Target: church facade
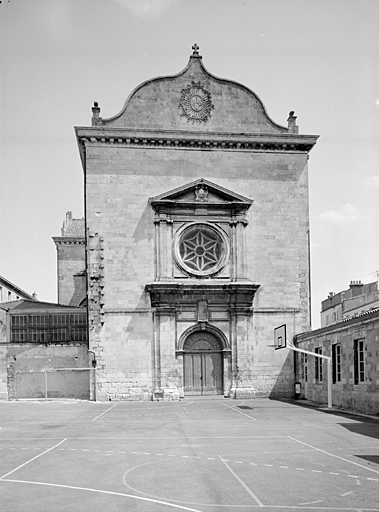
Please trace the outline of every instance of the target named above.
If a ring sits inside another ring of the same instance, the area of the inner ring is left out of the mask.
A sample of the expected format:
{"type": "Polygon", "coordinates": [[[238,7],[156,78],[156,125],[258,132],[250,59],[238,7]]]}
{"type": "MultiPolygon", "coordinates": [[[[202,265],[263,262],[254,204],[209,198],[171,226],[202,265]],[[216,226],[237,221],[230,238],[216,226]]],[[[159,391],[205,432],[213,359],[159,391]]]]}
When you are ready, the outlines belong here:
{"type": "Polygon", "coordinates": [[[174,400],[193,395],[220,395],[237,398],[268,396],[288,397],[293,395],[294,377],[293,354],[272,349],[274,328],[286,324],[288,338],[310,329],[308,173],[309,153],[317,141],[317,135],[299,135],[294,113],[290,112],[287,126],[281,126],[270,119],[261,100],[248,88],[235,82],[215,77],[204,67],[196,44],[185,69],[176,75],[147,80],[131,93],[120,113],[104,120],[96,103],[93,108],[92,126],[75,128],[85,177],[85,202],[89,328],[89,347],[97,356],[97,400],[174,400]]]}

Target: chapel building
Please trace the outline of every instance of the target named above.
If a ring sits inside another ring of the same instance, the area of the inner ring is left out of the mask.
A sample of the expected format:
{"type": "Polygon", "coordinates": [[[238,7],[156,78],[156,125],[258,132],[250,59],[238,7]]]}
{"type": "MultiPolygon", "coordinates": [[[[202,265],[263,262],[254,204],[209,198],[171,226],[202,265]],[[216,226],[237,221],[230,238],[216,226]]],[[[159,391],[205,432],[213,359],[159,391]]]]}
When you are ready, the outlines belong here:
{"type": "Polygon", "coordinates": [[[97,355],[97,400],[173,400],[192,395],[220,395],[236,398],[294,396],[294,354],[272,348],[275,328],[286,324],[287,339],[310,329],[308,170],[309,153],[318,140],[316,135],[299,135],[295,114],[290,112],[287,126],[278,125],[269,117],[261,100],[247,86],[212,75],[205,67],[195,44],[186,68],[176,75],[151,79],[138,86],[130,95],[120,113],[108,119],[101,118],[98,104],[93,107],[92,127],[75,127],[85,178],[85,208],[89,327],[89,348],[97,355]]]}

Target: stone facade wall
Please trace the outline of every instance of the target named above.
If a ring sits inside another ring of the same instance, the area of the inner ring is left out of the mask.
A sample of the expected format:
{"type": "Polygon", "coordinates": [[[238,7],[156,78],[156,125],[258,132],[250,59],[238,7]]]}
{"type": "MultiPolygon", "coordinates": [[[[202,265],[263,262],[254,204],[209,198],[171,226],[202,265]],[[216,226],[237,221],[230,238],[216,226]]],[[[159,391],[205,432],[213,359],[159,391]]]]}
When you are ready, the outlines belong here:
{"type": "MultiPolygon", "coordinates": [[[[256,396],[266,396],[271,393],[280,374],[283,381],[283,387],[276,387],[276,395],[289,396],[293,389],[293,365],[282,366],[286,355],[266,347],[273,342],[273,328],[287,322],[289,337],[309,327],[308,293],[308,184],[306,155],[279,155],[252,153],[236,154],[193,151],[143,150],[104,145],[87,147],[87,222],[90,233],[102,238],[101,260],[96,260],[98,252],[95,243],[90,253],[90,265],[101,262],[103,281],[101,292],[104,325],[94,329],[98,331],[99,362],[99,383],[104,380],[103,392],[110,398],[131,398],[136,394],[141,398],[151,393],[153,379],[151,347],[153,340],[152,315],[146,285],[154,280],[154,215],[147,198],[185,184],[191,179],[201,177],[212,180],[219,185],[252,198],[254,202],[249,212],[246,233],[248,278],[261,285],[255,299],[253,316],[240,331],[241,359],[239,365],[242,383],[255,381],[256,396]],[[101,364],[108,368],[107,376],[101,374],[101,364]],[[132,377],[137,373],[139,385],[132,377]]],[[[169,366],[169,375],[176,372],[173,357],[169,366]]],[[[161,354],[167,354],[168,347],[164,347],[161,354]]]]}
{"type": "Polygon", "coordinates": [[[298,135],[294,115],[290,113],[291,129],[278,125],[269,118],[260,99],[245,86],[211,76],[204,68],[198,56],[194,55],[186,69],[180,75],[146,82],[132,93],[122,112],[113,118],[101,120],[98,106],[93,107],[93,128],[76,128],[83,165],[86,171],[86,218],[88,233],[88,260],[90,348],[96,352],[98,363],[98,384],[97,395],[99,399],[177,399],[183,396],[183,354],[180,347],[183,338],[194,329],[216,332],[223,345],[224,395],[236,397],[267,396],[292,396],[294,380],[293,360],[286,351],[273,351],[273,329],[286,322],[288,338],[309,328],[308,173],[308,154],[318,137],[298,135]],[[239,266],[233,277],[227,269],[211,279],[187,277],[174,264],[172,241],[181,226],[199,219],[225,225],[226,236],[235,237],[238,254],[232,251],[230,267],[239,266]],[[170,211],[155,211],[148,199],[167,193],[201,178],[213,183],[215,187],[246,198],[246,218],[239,218],[231,204],[230,218],[213,216],[201,217],[201,211],[172,220],[170,211]],[[196,123],[182,114],[179,106],[183,92],[194,81],[211,93],[213,107],[206,120],[196,123]],[[157,282],[193,284],[195,290],[168,292],[160,291],[157,282]],[[207,302],[209,319],[198,320],[197,309],[200,300],[207,302]],[[242,291],[244,281],[251,294],[248,301],[242,291]],[[225,284],[225,291],[216,290],[218,283],[225,284]]]}
{"type": "MultiPolygon", "coordinates": [[[[332,356],[332,346],[339,344],[341,348],[341,380],[332,384],[332,405],[366,413],[377,414],[379,411],[379,309],[374,312],[363,314],[355,318],[337,323],[331,326],[298,336],[298,348],[314,352],[315,348],[322,348],[323,355],[332,356]],[[355,340],[363,340],[364,346],[365,361],[364,366],[365,378],[363,382],[355,383],[354,356],[354,344],[355,340]]],[[[323,360],[323,378],[321,382],[315,378],[315,358],[307,355],[307,383],[305,379],[305,356],[299,356],[297,368],[298,378],[302,385],[302,397],[320,403],[327,403],[327,362],[323,360]]]]}

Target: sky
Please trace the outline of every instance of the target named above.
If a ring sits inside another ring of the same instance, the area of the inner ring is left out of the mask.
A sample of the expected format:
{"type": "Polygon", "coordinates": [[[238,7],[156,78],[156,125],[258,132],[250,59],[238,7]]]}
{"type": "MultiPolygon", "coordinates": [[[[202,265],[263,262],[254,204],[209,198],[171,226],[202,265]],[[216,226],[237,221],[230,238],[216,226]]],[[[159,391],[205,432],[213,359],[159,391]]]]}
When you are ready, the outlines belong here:
{"type": "Polygon", "coordinates": [[[73,126],[90,126],[93,101],[99,102],[102,118],[111,117],[119,113],[132,90],[142,82],[153,77],[176,74],[186,67],[193,43],[199,44],[204,65],[213,75],[243,83],[261,98],[271,118],[285,127],[289,111],[295,110],[301,134],[316,134],[320,137],[309,158],[310,193],[312,304],[312,327],[319,327],[320,303],[332,292],[348,289],[350,281],[374,282],[379,268],[379,142],[379,0],[0,0],[0,274],[29,293],[35,292],[41,301],[57,302],[56,249],[52,237],[59,236],[66,212],[71,210],[75,219],[84,217],[83,174],[73,126]]]}

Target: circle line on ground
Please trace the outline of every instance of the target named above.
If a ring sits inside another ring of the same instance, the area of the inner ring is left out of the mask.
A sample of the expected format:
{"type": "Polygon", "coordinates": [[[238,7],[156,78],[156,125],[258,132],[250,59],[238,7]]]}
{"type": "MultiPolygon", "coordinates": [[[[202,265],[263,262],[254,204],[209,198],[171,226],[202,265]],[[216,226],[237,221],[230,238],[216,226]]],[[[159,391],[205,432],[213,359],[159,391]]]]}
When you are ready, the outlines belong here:
{"type": "Polygon", "coordinates": [[[190,512],[203,512],[197,509],[190,508],[172,503],[162,501],[144,497],[131,495],[130,494],[104,490],[77,486],[72,486],[68,485],[51,483],[45,482],[38,482],[22,480],[9,479],[5,479],[2,481],[7,482],[20,483],[36,485],[47,486],[69,489],[76,490],[80,490],[110,495],[120,496],[138,500],[151,502],[164,505],[183,510],[190,512]]]}

